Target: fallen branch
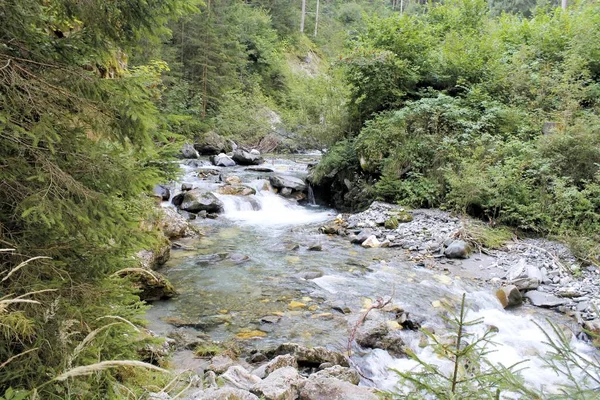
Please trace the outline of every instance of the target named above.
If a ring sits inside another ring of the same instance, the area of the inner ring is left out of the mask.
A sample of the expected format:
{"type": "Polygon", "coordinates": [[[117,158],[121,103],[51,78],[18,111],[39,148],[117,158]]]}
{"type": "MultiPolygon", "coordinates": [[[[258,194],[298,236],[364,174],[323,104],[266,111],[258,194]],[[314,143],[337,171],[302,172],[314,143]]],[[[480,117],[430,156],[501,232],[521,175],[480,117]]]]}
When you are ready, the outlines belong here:
{"type": "Polygon", "coordinates": [[[356,323],[352,330],[348,341],[347,348],[348,358],[352,357],[351,356],[351,348],[356,336],[358,329],[364,322],[370,311],[374,309],[383,309],[386,305],[390,304],[393,299],[395,293],[395,289],[392,294],[388,300],[384,302],[383,297],[378,297],[376,301],[370,305],[367,309],[356,323]]]}
{"type": "Polygon", "coordinates": [[[548,250],[544,249],[544,248],[533,245],[526,243],[520,242],[516,242],[520,245],[524,245],[537,250],[544,252],[550,256],[554,262],[556,266],[564,272],[567,273],[571,273],[571,270],[565,266],[560,261],[557,256],[556,256],[548,250]]]}

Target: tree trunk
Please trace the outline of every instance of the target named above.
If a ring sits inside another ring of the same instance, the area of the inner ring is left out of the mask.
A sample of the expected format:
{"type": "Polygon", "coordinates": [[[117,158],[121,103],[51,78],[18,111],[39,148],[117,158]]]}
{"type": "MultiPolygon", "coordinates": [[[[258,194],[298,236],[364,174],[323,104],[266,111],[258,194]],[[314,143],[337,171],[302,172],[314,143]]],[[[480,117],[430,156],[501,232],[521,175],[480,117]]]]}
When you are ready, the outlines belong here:
{"type": "Polygon", "coordinates": [[[305,16],[306,10],[306,0],[302,0],[302,8],[301,15],[300,28],[300,32],[303,33],[304,33],[305,16]]]}
{"type": "MultiPolygon", "coordinates": [[[[208,29],[205,37],[204,62],[202,73],[202,108],[201,115],[202,119],[206,118],[207,111],[208,97],[208,87],[207,83],[208,77],[208,54],[209,48],[208,44],[209,38],[208,29]]],[[[208,0],[206,4],[207,4],[207,12],[208,22],[210,22],[211,4],[211,0],[208,0]]]]}
{"type": "Polygon", "coordinates": [[[314,33],[314,37],[317,37],[318,29],[319,10],[320,0],[317,0],[316,5],[315,25],[314,33]]]}
{"type": "Polygon", "coordinates": [[[561,0],[562,9],[565,10],[567,9],[567,0],[561,0]]]}

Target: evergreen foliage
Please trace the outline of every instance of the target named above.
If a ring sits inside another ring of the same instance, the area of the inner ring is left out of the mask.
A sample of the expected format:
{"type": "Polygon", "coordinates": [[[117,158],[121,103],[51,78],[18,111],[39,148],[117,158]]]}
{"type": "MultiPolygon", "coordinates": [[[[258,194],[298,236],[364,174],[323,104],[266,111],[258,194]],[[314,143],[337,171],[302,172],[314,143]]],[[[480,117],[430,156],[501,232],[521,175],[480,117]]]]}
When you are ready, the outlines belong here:
{"type": "Polygon", "coordinates": [[[55,377],[71,368],[105,360],[139,358],[137,351],[144,339],[128,323],[107,323],[106,315],[138,324],[144,308],[126,280],[111,277],[115,271],[135,264],[134,253],[142,247],[150,246],[157,238],[142,225],[149,215],[151,200],[143,195],[172,173],[157,160],[169,156],[171,136],[166,129],[167,123],[154,104],[160,96],[160,73],[166,67],[159,62],[144,66],[127,66],[127,55],[135,50],[139,39],[165,35],[167,19],[183,12],[191,12],[195,9],[185,1],[100,1],[78,2],[67,0],[43,2],[27,0],[0,2],[0,151],[0,242],[4,248],[16,248],[16,253],[0,253],[0,299],[26,298],[32,302],[14,302],[1,317],[0,360],[13,360],[0,370],[0,394],[9,388],[29,390],[39,387],[38,395],[44,398],[107,398],[123,396],[114,370],[97,372],[86,379],[48,383],[55,377]],[[14,269],[28,257],[50,257],[20,268],[14,269]]]}

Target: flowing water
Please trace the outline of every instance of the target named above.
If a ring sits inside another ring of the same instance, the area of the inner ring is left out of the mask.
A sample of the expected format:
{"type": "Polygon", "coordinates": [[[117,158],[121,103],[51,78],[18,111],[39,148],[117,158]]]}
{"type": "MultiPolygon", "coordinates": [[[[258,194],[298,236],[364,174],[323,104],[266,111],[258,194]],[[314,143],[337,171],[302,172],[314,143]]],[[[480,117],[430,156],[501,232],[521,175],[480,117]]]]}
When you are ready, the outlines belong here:
{"type": "MultiPolygon", "coordinates": [[[[503,310],[490,288],[466,278],[453,277],[421,267],[401,256],[404,250],[379,248],[367,249],[351,244],[344,238],[319,234],[318,227],[336,216],[336,211],[312,205],[304,206],[275,194],[267,184],[270,173],[249,171],[242,167],[222,168],[184,166],[183,182],[214,191],[220,185],[219,176],[237,175],[247,185],[256,189],[258,194],[245,197],[218,195],[225,205],[225,212],[217,219],[197,220],[205,235],[199,239],[180,240],[183,249],[172,251],[172,258],[162,270],[181,293],[172,300],[155,303],[147,315],[152,330],[165,335],[176,329],[168,322],[195,326],[176,328],[194,335],[200,330],[216,341],[253,337],[250,344],[255,348],[268,348],[284,342],[326,346],[339,352],[346,349],[350,325],[347,316],[332,309],[348,307],[355,319],[367,305],[378,297],[394,294],[394,302],[430,327],[442,327],[439,302],[458,306],[463,292],[471,309],[469,319],[482,318],[485,322],[470,329],[481,335],[490,326],[498,327],[496,351],[488,356],[491,361],[509,365],[525,360],[523,374],[530,385],[551,387],[562,380],[544,367],[538,357],[549,350],[542,332],[535,323],[544,325],[547,316],[567,326],[570,322],[557,314],[526,306],[511,311],[503,310]],[[307,248],[317,243],[323,251],[312,251],[307,248]]],[[[381,349],[355,354],[357,364],[372,380],[363,383],[391,390],[398,380],[389,369],[409,370],[417,365],[411,360],[394,358],[381,349]]],[[[274,159],[263,165],[277,172],[303,177],[311,157],[296,160],[274,159]]],[[[431,349],[419,347],[420,333],[403,332],[403,339],[422,359],[450,368],[431,349]]],[[[577,341],[578,348],[584,353],[593,351],[586,345],[577,341]]]]}

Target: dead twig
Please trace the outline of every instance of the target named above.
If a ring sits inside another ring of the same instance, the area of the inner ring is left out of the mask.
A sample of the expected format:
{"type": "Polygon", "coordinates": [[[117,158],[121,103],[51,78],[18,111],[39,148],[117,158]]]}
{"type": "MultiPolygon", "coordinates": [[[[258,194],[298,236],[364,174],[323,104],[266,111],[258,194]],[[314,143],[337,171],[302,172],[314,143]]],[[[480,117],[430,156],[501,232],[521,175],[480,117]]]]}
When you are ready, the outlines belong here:
{"type": "Polygon", "coordinates": [[[357,332],[359,328],[364,322],[370,311],[374,309],[381,309],[391,303],[395,294],[395,288],[390,297],[387,301],[384,301],[382,297],[378,297],[375,302],[372,303],[363,314],[356,323],[351,332],[351,334],[348,340],[347,347],[348,358],[352,357],[351,356],[351,351],[353,341],[354,342],[357,332]]]}
{"type": "Polygon", "coordinates": [[[520,242],[516,242],[520,245],[524,245],[534,249],[537,250],[541,251],[549,255],[552,259],[556,266],[564,272],[567,273],[571,273],[570,269],[565,266],[559,259],[558,257],[548,250],[545,249],[531,244],[520,242]]]}

